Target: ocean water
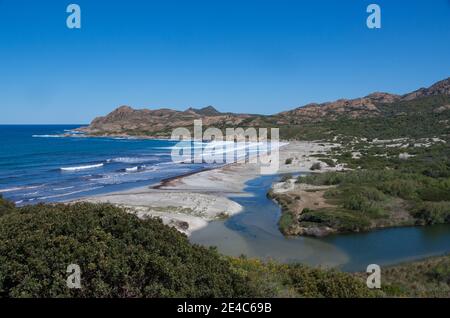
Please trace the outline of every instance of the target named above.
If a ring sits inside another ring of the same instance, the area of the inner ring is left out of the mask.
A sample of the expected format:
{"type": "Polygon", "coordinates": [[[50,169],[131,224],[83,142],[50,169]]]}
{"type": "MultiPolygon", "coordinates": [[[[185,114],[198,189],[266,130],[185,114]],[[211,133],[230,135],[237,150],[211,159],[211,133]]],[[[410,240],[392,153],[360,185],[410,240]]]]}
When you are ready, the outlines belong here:
{"type": "Polygon", "coordinates": [[[4,197],[13,201],[18,205],[34,204],[42,202],[55,202],[71,200],[85,196],[122,190],[156,183],[163,179],[201,170],[217,166],[217,164],[197,163],[199,164],[174,162],[171,157],[171,149],[176,145],[177,141],[161,140],[147,140],[116,138],[87,138],[75,135],[74,137],[61,137],[81,125],[0,125],[0,194],[4,197]]]}

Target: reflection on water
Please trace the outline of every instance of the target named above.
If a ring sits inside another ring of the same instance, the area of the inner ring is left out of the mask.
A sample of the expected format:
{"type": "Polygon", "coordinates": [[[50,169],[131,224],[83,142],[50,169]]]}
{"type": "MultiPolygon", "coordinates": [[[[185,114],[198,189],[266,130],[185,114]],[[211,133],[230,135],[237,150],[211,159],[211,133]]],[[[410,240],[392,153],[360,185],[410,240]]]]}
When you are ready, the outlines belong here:
{"type": "Polygon", "coordinates": [[[446,253],[450,252],[450,224],[421,227],[409,227],[385,229],[367,233],[344,235],[335,235],[322,240],[339,247],[347,253],[350,257],[350,261],[341,268],[348,271],[361,270],[368,264],[375,263],[381,265],[388,265],[446,253]]]}
{"type": "Polygon", "coordinates": [[[292,238],[285,238],[278,230],[277,223],[280,213],[279,207],[265,196],[271,184],[279,177],[275,176],[263,176],[249,182],[247,189],[253,196],[237,197],[231,198],[244,207],[243,212],[230,218],[226,222],[218,221],[212,222],[204,229],[194,232],[191,237],[192,242],[208,246],[216,246],[221,253],[234,256],[244,255],[266,259],[273,259],[283,262],[299,262],[315,266],[336,266],[347,271],[365,270],[368,264],[386,265],[433,255],[437,255],[450,252],[450,225],[442,225],[426,227],[411,227],[387,229],[366,233],[336,235],[321,239],[304,237],[292,238]]]}
{"type": "Polygon", "coordinates": [[[243,212],[230,218],[226,222],[218,221],[212,222],[204,229],[194,232],[191,237],[192,242],[210,246],[217,246],[219,251],[227,255],[239,256],[243,254],[250,257],[256,257],[266,259],[273,259],[283,262],[300,262],[320,266],[336,266],[347,262],[347,256],[338,248],[331,244],[315,239],[306,237],[287,239],[278,230],[277,223],[280,213],[279,207],[265,196],[272,183],[277,177],[273,176],[263,176],[249,182],[247,190],[254,196],[236,197],[231,198],[244,207],[243,212]]]}

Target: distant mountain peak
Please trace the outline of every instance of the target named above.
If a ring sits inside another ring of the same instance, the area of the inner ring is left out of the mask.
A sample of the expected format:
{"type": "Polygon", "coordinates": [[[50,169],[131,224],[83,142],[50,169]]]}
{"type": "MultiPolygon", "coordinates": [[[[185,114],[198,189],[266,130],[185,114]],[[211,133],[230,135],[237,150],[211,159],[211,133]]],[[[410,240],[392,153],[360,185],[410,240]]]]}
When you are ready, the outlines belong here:
{"type": "Polygon", "coordinates": [[[212,116],[219,115],[222,113],[212,106],[207,106],[200,109],[193,108],[191,107],[186,110],[186,112],[192,112],[199,115],[206,116],[212,116]]]}
{"type": "Polygon", "coordinates": [[[391,103],[399,100],[401,97],[400,95],[392,94],[384,92],[374,92],[364,97],[366,98],[379,103],[391,103]]]}
{"type": "Polygon", "coordinates": [[[436,95],[450,95],[450,77],[435,83],[429,87],[427,88],[421,88],[413,92],[403,95],[402,98],[404,100],[411,100],[417,98],[436,95]]]}
{"type": "Polygon", "coordinates": [[[119,112],[117,113],[126,112],[131,112],[135,110],[131,107],[126,105],[121,105],[123,106],[120,106],[113,111],[115,112],[119,112]]]}

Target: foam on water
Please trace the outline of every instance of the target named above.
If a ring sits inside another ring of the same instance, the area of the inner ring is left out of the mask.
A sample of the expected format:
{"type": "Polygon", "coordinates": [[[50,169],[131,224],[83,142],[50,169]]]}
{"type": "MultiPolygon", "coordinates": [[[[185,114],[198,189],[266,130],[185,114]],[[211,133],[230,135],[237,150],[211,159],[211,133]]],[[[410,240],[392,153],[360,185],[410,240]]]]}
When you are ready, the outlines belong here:
{"type": "Polygon", "coordinates": [[[231,151],[237,151],[233,160],[238,160],[246,156],[252,157],[265,148],[259,143],[236,143],[228,141],[215,141],[211,142],[187,141],[194,153],[199,155],[194,162],[191,158],[172,159],[172,151],[179,149],[179,141],[154,139],[93,137],[89,138],[75,130],[78,126],[0,126],[0,137],[2,144],[0,151],[0,179],[2,183],[0,193],[6,198],[16,202],[20,205],[76,199],[82,196],[119,191],[156,183],[163,179],[218,166],[229,162],[207,163],[212,150],[215,155],[224,157],[231,151]],[[38,189],[31,191],[36,185],[40,185],[38,189]],[[227,148],[228,145],[233,145],[234,149],[227,148]]]}
{"type": "Polygon", "coordinates": [[[70,167],[61,167],[60,169],[63,171],[76,171],[89,169],[93,169],[103,167],[104,164],[102,163],[98,164],[96,164],[80,166],[70,167]]]}

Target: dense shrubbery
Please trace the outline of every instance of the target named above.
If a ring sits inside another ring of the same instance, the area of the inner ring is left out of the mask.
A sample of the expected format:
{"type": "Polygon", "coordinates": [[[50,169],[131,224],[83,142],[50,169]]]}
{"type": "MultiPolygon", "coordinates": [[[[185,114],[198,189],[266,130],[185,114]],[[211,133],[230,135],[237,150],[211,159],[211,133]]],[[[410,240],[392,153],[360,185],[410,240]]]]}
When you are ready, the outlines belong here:
{"type": "Polygon", "coordinates": [[[14,203],[10,202],[6,200],[0,195],[0,217],[3,215],[8,213],[13,210],[15,206],[14,203]]]}
{"type": "Polygon", "coordinates": [[[342,230],[351,228],[348,223],[355,222],[355,228],[360,228],[360,223],[366,223],[368,219],[385,219],[384,225],[388,224],[390,214],[398,212],[399,205],[389,206],[393,200],[402,200],[403,204],[400,208],[408,210],[414,219],[416,224],[429,224],[450,223],[450,178],[433,178],[420,173],[413,173],[396,170],[359,170],[343,172],[330,172],[299,177],[297,182],[318,185],[333,185],[338,187],[327,190],[325,197],[338,207],[332,211],[317,211],[305,216],[300,219],[327,225],[342,230]],[[342,227],[341,222],[347,226],[342,227]],[[349,219],[349,213],[353,215],[349,219]]]}
{"type": "Polygon", "coordinates": [[[436,282],[441,284],[445,284],[449,285],[450,283],[450,265],[447,260],[447,262],[444,261],[440,263],[433,267],[427,272],[428,276],[436,282]]]}
{"type": "Polygon", "coordinates": [[[0,218],[0,297],[247,297],[277,297],[281,296],[302,297],[363,297],[372,295],[362,280],[349,274],[310,268],[298,265],[267,264],[256,260],[230,258],[220,255],[214,250],[190,244],[186,236],[154,219],[142,220],[112,205],[82,203],[70,205],[39,205],[16,208],[9,202],[0,200],[0,211],[7,211],[0,218]],[[69,289],[66,285],[67,276],[66,269],[69,264],[78,264],[81,268],[81,289],[69,289]]]}
{"type": "Polygon", "coordinates": [[[379,296],[381,294],[368,289],[365,284],[364,280],[356,279],[351,275],[333,270],[328,271],[315,269],[299,264],[293,265],[279,264],[274,262],[262,263],[260,260],[240,258],[233,258],[231,262],[236,271],[248,280],[251,289],[258,291],[256,297],[359,297],[368,297],[379,296]]]}
{"type": "Polygon", "coordinates": [[[426,224],[428,225],[433,224],[450,223],[450,202],[421,202],[414,208],[412,213],[414,217],[418,219],[418,224],[426,224]]]}
{"type": "Polygon", "coordinates": [[[185,236],[155,219],[142,220],[115,207],[108,205],[77,204],[73,205],[40,205],[21,208],[0,217],[0,297],[185,297],[222,297],[245,296],[252,294],[243,278],[232,271],[228,262],[216,252],[202,247],[190,244],[185,236]],[[82,273],[82,290],[70,289],[66,288],[67,266],[72,263],[80,265],[82,273]]]}
{"type": "Polygon", "coordinates": [[[323,226],[327,226],[337,230],[340,232],[356,232],[368,230],[370,226],[370,218],[362,214],[358,215],[347,211],[338,209],[328,210],[322,210],[314,211],[310,210],[301,214],[299,220],[300,224],[305,225],[305,223],[312,223],[316,225],[323,226]]]}
{"type": "Polygon", "coordinates": [[[394,296],[425,297],[450,297],[450,256],[435,257],[415,262],[407,263],[392,267],[383,268],[382,289],[386,295],[394,296]]]}

